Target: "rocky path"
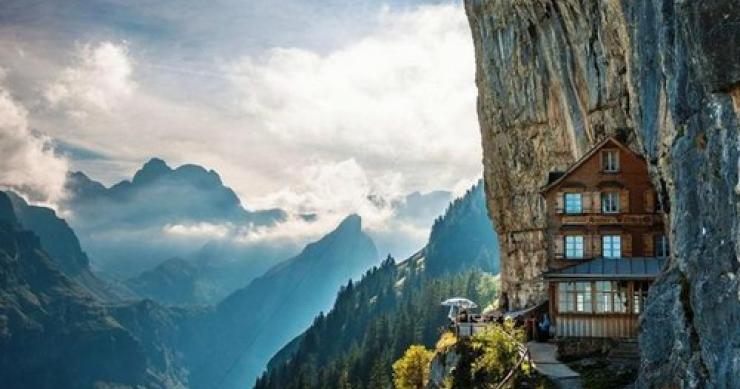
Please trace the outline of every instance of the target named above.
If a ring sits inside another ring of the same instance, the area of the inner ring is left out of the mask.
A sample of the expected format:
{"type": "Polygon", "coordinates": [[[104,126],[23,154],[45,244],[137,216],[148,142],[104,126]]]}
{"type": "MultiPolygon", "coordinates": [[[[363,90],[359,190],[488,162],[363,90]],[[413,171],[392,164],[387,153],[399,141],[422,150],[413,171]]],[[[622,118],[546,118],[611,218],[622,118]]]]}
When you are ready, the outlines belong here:
{"type": "Polygon", "coordinates": [[[580,375],[569,367],[556,359],[556,349],[555,345],[548,343],[528,342],[527,347],[530,353],[530,358],[535,369],[541,374],[545,375],[561,388],[566,389],[578,389],[582,388],[580,375]]]}

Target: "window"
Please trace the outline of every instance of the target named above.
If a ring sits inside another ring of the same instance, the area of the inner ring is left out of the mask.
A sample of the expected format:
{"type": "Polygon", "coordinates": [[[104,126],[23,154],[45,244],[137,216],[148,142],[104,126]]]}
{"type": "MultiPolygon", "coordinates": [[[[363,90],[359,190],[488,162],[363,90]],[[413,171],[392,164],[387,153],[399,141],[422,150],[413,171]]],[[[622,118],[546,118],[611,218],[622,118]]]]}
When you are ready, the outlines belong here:
{"type": "Polygon", "coordinates": [[[617,150],[606,150],[602,152],[602,166],[604,172],[619,172],[619,154],[617,150]]]}
{"type": "Polygon", "coordinates": [[[572,283],[561,282],[558,286],[558,312],[572,312],[574,309],[573,298],[574,284],[572,283]]]}
{"type": "Polygon", "coordinates": [[[633,295],[633,312],[636,314],[643,313],[648,294],[649,282],[642,282],[635,282],[634,286],[633,295]]]}
{"type": "Polygon", "coordinates": [[[617,192],[606,192],[601,194],[601,198],[602,210],[603,213],[618,213],[620,209],[620,194],[617,192]]]}
{"type": "Polygon", "coordinates": [[[595,283],[596,297],[596,312],[602,313],[607,312],[612,312],[613,303],[612,298],[612,290],[613,290],[611,281],[598,281],[595,283]]]}
{"type": "Polygon", "coordinates": [[[582,213],[582,197],[581,193],[567,193],[563,196],[565,196],[565,212],[568,214],[578,214],[582,213]]]}
{"type": "Polygon", "coordinates": [[[584,254],[584,236],[565,236],[565,254],[566,258],[583,258],[584,254]]]}
{"type": "Polygon", "coordinates": [[[591,291],[591,282],[561,282],[558,286],[558,307],[559,312],[592,312],[591,291]]]}
{"type": "Polygon", "coordinates": [[[655,255],[658,257],[667,257],[669,254],[669,247],[667,237],[664,235],[656,235],[655,238],[655,255]]]}
{"type": "Polygon", "coordinates": [[[596,313],[627,313],[627,282],[603,281],[595,281],[596,303],[596,313]]]}
{"type": "Polygon", "coordinates": [[[592,312],[591,301],[591,282],[575,282],[575,312],[592,312]]]}
{"type": "Polygon", "coordinates": [[[602,237],[602,253],[603,257],[608,258],[619,258],[621,255],[621,237],[618,235],[608,235],[602,237]]]}

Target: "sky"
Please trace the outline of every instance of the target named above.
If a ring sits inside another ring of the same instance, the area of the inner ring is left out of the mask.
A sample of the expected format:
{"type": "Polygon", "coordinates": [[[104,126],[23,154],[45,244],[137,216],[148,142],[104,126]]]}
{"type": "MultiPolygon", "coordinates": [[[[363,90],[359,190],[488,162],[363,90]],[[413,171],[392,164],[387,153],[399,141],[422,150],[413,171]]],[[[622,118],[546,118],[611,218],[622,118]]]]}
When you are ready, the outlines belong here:
{"type": "Polygon", "coordinates": [[[216,170],[249,209],[280,207],[289,211],[343,214],[364,211],[369,193],[393,200],[414,191],[449,190],[460,194],[481,176],[480,138],[475,106],[474,57],[471,36],[460,1],[220,0],[211,1],[173,0],[154,2],[139,0],[3,0],[0,4],[0,166],[0,185],[22,189],[31,200],[52,205],[64,197],[64,172],[80,170],[107,185],[129,177],[152,156],[165,159],[172,167],[191,162],[216,170]]]}

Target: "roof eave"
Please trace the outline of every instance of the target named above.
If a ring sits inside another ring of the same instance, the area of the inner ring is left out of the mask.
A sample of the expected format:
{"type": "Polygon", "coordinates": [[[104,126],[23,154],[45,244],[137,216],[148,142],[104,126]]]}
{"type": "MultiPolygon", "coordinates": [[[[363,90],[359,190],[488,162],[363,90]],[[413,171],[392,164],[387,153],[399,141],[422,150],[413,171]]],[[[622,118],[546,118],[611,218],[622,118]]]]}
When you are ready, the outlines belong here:
{"type": "Polygon", "coordinates": [[[581,165],[595,154],[600,149],[610,141],[612,141],[619,147],[643,159],[645,158],[622,143],[613,136],[608,136],[592,148],[578,160],[568,167],[563,174],[563,175],[551,183],[546,185],[540,189],[540,194],[544,194],[550,191],[555,186],[563,181],[581,165]]]}

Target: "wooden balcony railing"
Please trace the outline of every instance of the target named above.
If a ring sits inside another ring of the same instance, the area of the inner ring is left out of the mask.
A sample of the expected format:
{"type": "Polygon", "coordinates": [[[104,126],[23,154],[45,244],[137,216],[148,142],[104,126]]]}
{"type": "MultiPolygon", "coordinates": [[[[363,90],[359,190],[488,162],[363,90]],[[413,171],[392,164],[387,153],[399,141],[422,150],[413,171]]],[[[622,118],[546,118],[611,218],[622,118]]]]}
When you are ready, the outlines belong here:
{"type": "Polygon", "coordinates": [[[623,225],[636,225],[647,226],[662,222],[662,215],[658,214],[587,214],[573,215],[563,214],[561,220],[562,224],[577,225],[599,225],[603,224],[608,225],[612,225],[616,224],[623,225]]]}

